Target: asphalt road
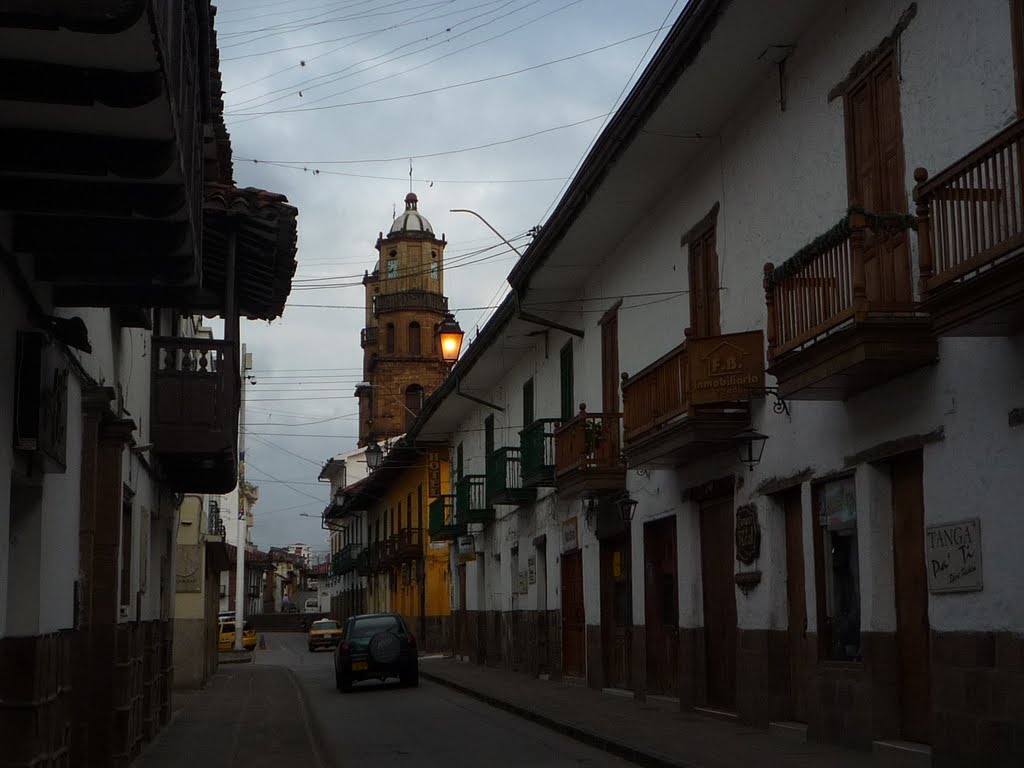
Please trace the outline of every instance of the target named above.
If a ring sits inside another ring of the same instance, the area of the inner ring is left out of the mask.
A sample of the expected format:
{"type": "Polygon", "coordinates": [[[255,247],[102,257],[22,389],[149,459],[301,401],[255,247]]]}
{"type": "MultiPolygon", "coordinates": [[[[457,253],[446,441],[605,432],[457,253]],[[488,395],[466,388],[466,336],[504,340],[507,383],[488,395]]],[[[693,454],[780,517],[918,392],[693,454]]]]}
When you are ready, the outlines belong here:
{"type": "Polygon", "coordinates": [[[458,768],[484,764],[488,768],[566,766],[628,766],[632,764],[422,678],[416,689],[402,688],[397,681],[385,683],[368,681],[356,684],[348,695],[337,691],[333,680],[333,651],[308,652],[304,633],[265,633],[266,647],[255,653],[256,665],[281,665],[293,670],[304,688],[316,731],[323,736],[324,763],[342,768],[369,768],[403,766],[458,768]]]}

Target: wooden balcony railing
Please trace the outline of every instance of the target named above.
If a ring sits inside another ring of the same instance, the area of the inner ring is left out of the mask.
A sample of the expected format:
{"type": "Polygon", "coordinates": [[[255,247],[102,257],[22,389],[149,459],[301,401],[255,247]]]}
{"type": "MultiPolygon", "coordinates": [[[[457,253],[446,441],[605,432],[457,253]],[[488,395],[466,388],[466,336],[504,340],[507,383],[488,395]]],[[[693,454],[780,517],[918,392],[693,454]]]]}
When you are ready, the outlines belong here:
{"type": "Polygon", "coordinates": [[[535,494],[534,489],[524,488],[521,467],[521,449],[517,447],[502,447],[492,452],[486,459],[486,496],[488,504],[517,504],[532,499],[535,494]]]}
{"type": "Polygon", "coordinates": [[[451,540],[466,532],[466,525],[456,521],[456,497],[452,495],[442,495],[434,499],[429,506],[429,525],[428,532],[432,539],[440,541],[445,540],[451,540]]]}
{"type": "Polygon", "coordinates": [[[909,284],[878,274],[879,270],[910,275],[909,248],[895,246],[888,236],[911,225],[909,218],[901,215],[868,214],[853,208],[838,224],[778,267],[770,263],[764,267],[764,284],[768,317],[767,330],[769,362],[785,353],[803,346],[851,321],[863,319],[869,312],[888,313],[908,313],[916,310],[909,284]],[[870,290],[868,276],[869,265],[872,272],[870,290]]]}
{"type": "Polygon", "coordinates": [[[560,423],[559,419],[537,419],[520,432],[521,444],[521,471],[524,488],[553,485],[555,458],[555,431],[560,423]]]}
{"type": "Polygon", "coordinates": [[[918,168],[913,175],[917,183],[914,190],[919,226],[920,291],[925,300],[954,281],[964,278],[1024,246],[1024,118],[1018,120],[949,167],[929,179],[926,169],[918,168]]]}
{"type": "Polygon", "coordinates": [[[240,384],[233,343],[226,341],[195,338],[154,337],[153,341],[150,431],[154,455],[158,456],[175,490],[225,492],[231,490],[237,479],[234,474],[236,464],[240,384]]]}
{"type": "Polygon", "coordinates": [[[687,352],[685,342],[631,377],[623,374],[622,394],[623,398],[623,437],[626,444],[688,411],[688,387],[687,352]]]}
{"type": "Polygon", "coordinates": [[[417,528],[407,528],[402,530],[396,535],[394,554],[395,560],[399,562],[406,562],[412,560],[417,560],[423,556],[423,542],[422,531],[417,528]]]}
{"type": "Polygon", "coordinates": [[[487,501],[486,475],[466,475],[457,481],[456,496],[456,519],[460,524],[479,523],[488,523],[494,520],[494,509],[487,501]]]}
{"type": "Polygon", "coordinates": [[[623,466],[620,445],[620,430],[621,414],[587,413],[585,404],[581,404],[578,415],[555,431],[555,479],[575,470],[612,469],[623,466]]]}
{"type": "MultiPolygon", "coordinates": [[[[337,560],[336,567],[334,567],[334,575],[343,575],[356,570],[360,556],[364,550],[362,543],[351,543],[344,546],[336,555],[337,560]]],[[[332,566],[336,566],[335,565],[332,557],[332,566]]]]}

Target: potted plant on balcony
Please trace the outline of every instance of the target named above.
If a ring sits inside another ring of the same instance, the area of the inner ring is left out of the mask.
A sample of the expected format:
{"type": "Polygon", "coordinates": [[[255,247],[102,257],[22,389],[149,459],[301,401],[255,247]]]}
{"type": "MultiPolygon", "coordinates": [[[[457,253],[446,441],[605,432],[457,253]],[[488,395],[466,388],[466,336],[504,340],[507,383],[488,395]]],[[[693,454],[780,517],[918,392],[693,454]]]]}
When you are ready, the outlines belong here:
{"type": "Polygon", "coordinates": [[[597,451],[604,439],[604,433],[603,426],[600,422],[594,421],[586,421],[584,425],[584,430],[585,452],[588,456],[592,455],[597,451]]]}

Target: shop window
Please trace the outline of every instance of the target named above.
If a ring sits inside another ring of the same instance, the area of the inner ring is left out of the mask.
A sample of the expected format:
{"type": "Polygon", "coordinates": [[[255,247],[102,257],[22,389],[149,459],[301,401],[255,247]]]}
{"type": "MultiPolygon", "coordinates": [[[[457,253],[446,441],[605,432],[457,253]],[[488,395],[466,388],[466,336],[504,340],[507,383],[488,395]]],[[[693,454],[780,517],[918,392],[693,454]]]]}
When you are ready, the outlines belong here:
{"type": "Polygon", "coordinates": [[[822,658],[843,661],[861,661],[859,558],[855,487],[853,475],[842,478],[816,485],[814,489],[814,508],[818,524],[814,541],[819,642],[819,653],[822,658]]]}

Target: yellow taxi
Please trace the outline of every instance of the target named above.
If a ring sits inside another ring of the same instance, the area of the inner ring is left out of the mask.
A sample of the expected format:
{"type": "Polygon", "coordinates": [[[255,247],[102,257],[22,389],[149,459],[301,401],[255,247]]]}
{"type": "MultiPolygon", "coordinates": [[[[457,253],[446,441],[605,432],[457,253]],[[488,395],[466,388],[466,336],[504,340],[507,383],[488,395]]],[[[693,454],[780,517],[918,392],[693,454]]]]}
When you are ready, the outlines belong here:
{"type": "MultiPolygon", "coordinates": [[[[235,641],[235,621],[221,621],[219,624],[219,632],[218,649],[223,651],[233,649],[235,641]]],[[[242,642],[243,648],[250,651],[255,649],[257,644],[257,633],[251,626],[249,622],[245,622],[243,631],[242,642]]]]}
{"type": "Polygon", "coordinates": [[[341,627],[337,621],[330,619],[320,619],[313,622],[308,633],[308,648],[311,652],[321,647],[333,647],[341,642],[343,632],[341,627]]]}

